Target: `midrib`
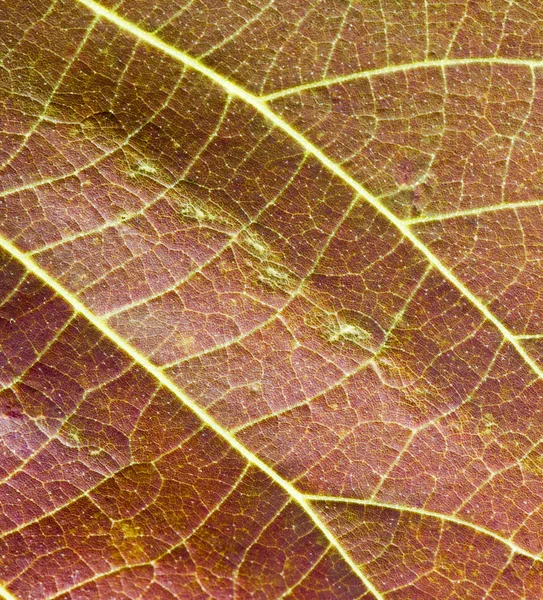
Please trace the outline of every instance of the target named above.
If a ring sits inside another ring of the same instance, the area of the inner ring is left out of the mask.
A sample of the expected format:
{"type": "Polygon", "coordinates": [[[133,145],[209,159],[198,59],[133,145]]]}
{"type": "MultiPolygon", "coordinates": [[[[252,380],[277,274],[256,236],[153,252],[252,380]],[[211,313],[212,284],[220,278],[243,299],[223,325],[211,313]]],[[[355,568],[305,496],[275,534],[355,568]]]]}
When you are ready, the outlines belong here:
{"type": "Polygon", "coordinates": [[[543,378],[543,371],[525,350],[517,339],[486,306],[483,302],[468,289],[426,246],[409,228],[407,224],[392,212],[341,167],[288,123],[270,109],[266,102],[216,72],[198,60],[168,44],[153,34],[144,30],[93,0],[76,0],[91,10],[94,14],[104,18],[138,39],[154,47],[190,68],[203,74],[230,95],[244,101],[251,106],[271,123],[283,131],[303,148],[306,153],[312,155],[337,177],[356,192],[399,230],[426,258],[431,265],[446,279],[489,321],[499,330],[502,335],[517,351],[537,376],[543,378]]]}
{"type": "MultiPolygon", "coordinates": [[[[232,97],[238,98],[251,106],[271,123],[284,132],[324,165],[329,171],[349,186],[386,218],[423,254],[431,265],[446,279],[458,289],[482,315],[496,327],[507,341],[511,344],[538,377],[543,377],[543,372],[508,329],[499,320],[410,230],[407,224],[393,214],[340,166],[268,107],[266,102],[217,73],[196,59],[175,48],[123,18],[93,0],[77,0],[95,14],[107,20],[141,41],[146,43],[190,68],[203,74],[232,97]]],[[[0,236],[0,247],[17,259],[28,271],[43,281],[106,337],[154,377],[162,386],[170,391],[204,423],[244,457],[248,462],[261,470],[288,493],[293,500],[298,503],[344,560],[377,599],[385,600],[339,543],[310,505],[310,501],[291,484],[280,476],[257,456],[251,452],[187,395],[156,366],[126,341],[61,285],[27,255],[6,239],[0,236]]],[[[8,591],[0,587],[0,595],[9,600],[15,599],[8,591]]]]}
{"type": "MultiPolygon", "coordinates": [[[[0,247],[23,265],[27,272],[32,274],[53,290],[60,297],[91,324],[137,364],[154,377],[162,386],[173,394],[204,423],[241,455],[250,464],[261,470],[286,492],[304,511],[353,571],[377,600],[385,600],[382,596],[329,530],[311,506],[310,502],[290,483],[284,479],[257,456],[251,452],[195,402],[155,365],[114,331],[110,326],[96,315],[45,271],[30,257],[5,238],[0,235],[0,247]]],[[[0,596],[7,600],[17,600],[7,590],[0,585],[0,596]]]]}

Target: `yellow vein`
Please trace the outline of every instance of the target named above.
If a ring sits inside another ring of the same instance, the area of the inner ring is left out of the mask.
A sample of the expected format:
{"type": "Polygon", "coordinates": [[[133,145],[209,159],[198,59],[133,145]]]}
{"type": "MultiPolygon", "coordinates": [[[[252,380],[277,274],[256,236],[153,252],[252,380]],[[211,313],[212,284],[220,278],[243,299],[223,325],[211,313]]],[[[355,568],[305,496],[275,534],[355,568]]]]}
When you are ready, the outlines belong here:
{"type": "MultiPolygon", "coordinates": [[[[424,254],[432,265],[438,270],[491,321],[539,376],[543,376],[540,369],[505,327],[418,239],[401,220],[383,206],[337,164],[269,109],[265,102],[228,80],[192,57],[170,46],[155,36],[143,30],[92,0],[77,0],[99,16],[108,20],[127,32],[204,75],[231,95],[244,101],[297,142],[339,178],[349,185],[386,217],[424,254]]],[[[125,341],[27,256],[7,240],[0,238],[0,245],[17,259],[31,272],[63,297],[68,303],[136,362],[150,373],[167,389],[173,393],[205,423],[250,462],[259,468],[286,491],[304,510],[351,568],[377,598],[383,598],[322,522],[303,495],[244,446],[187,396],[153,364],[125,341]]]]}
{"type": "Polygon", "coordinates": [[[0,597],[4,600],[18,600],[18,598],[9,592],[6,587],[1,584],[0,585],[0,597]]]}
{"type": "Polygon", "coordinates": [[[543,68],[543,60],[518,59],[497,57],[488,57],[486,58],[442,59],[422,61],[401,64],[366,70],[332,78],[327,78],[283,89],[260,97],[262,100],[269,101],[311,89],[330,86],[355,80],[365,79],[378,76],[411,71],[419,69],[434,68],[443,68],[470,65],[486,64],[495,65],[522,66],[530,69],[543,68]]]}
{"type": "Polygon", "coordinates": [[[41,112],[34,121],[22,138],[18,146],[0,166],[3,169],[12,164],[15,159],[23,150],[28,141],[42,123],[46,120],[46,116],[55,95],[62,85],[66,77],[87,43],[98,19],[97,16],[88,27],[76,50],[64,68],[58,80],[52,88],[48,98],[42,106],[41,112]]]}
{"type": "Polygon", "coordinates": [[[404,224],[409,225],[451,219],[468,216],[477,216],[489,212],[494,212],[504,210],[514,210],[540,206],[543,207],[543,199],[536,199],[536,200],[516,202],[507,203],[503,203],[495,205],[485,206],[446,213],[417,217],[412,219],[404,220],[404,224]]]}
{"type": "Polygon", "coordinates": [[[312,495],[309,494],[304,497],[311,502],[329,502],[360,505],[363,506],[372,506],[380,508],[389,509],[434,518],[457,525],[467,527],[480,533],[493,538],[509,547],[514,553],[525,556],[537,562],[543,562],[541,555],[532,553],[520,547],[511,540],[475,523],[468,521],[455,516],[419,508],[371,500],[366,501],[361,499],[330,496],[312,495]]]}
{"type": "Polygon", "coordinates": [[[35,262],[29,255],[24,253],[9,241],[0,236],[0,247],[21,263],[27,271],[35,276],[52,289],[72,307],[74,311],[82,316],[135,362],[155,378],[163,387],[171,392],[205,424],[233,448],[251,464],[263,471],[266,475],[287,492],[292,499],[297,502],[343,559],[366,586],[369,591],[379,600],[385,600],[382,596],[347,553],[328,529],[306,499],[294,486],[284,479],[258,457],[250,451],[188,396],[154,364],[128,343],[73,295],[62,286],[35,262]]]}
{"type": "MultiPolygon", "coordinates": [[[[145,566],[152,565],[156,569],[162,559],[171,554],[177,549],[185,546],[190,539],[195,536],[206,526],[213,515],[222,509],[223,505],[231,499],[232,495],[236,493],[240,484],[247,473],[250,465],[246,465],[231,488],[207,514],[198,524],[195,528],[173,545],[165,549],[162,553],[151,560],[144,562],[139,562],[117,566],[108,571],[101,572],[80,581],[71,586],[58,591],[55,595],[48,598],[48,600],[54,600],[76,590],[79,590],[90,583],[99,581],[110,577],[123,571],[145,566]]],[[[283,510],[285,505],[290,501],[287,498],[280,510],[283,510]]]]}
{"type": "Polygon", "coordinates": [[[515,337],[486,306],[483,302],[470,291],[424,244],[410,229],[408,225],[383,205],[339,165],[269,108],[266,102],[227,79],[193,57],[173,47],[154,35],[138,27],[112,11],[102,6],[93,0],[77,0],[99,16],[109,21],[136,38],[152,46],[209,78],[212,82],[221,87],[230,95],[240,99],[251,106],[270,122],[287,134],[307,152],[317,159],[333,174],[354,190],[397,228],[401,234],[413,244],[426,258],[433,267],[458,290],[490,322],[499,330],[502,335],[514,348],[536,375],[543,379],[543,371],[521,345],[515,337]]]}

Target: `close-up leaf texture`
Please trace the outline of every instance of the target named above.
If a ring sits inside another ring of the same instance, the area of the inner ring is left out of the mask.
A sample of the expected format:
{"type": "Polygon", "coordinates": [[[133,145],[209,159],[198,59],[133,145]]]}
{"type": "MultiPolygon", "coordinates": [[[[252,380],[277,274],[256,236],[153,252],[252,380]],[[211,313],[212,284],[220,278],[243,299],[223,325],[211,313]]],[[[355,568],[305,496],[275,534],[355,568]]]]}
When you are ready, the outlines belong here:
{"type": "Polygon", "coordinates": [[[7,600],[276,600],[541,600],[543,596],[543,2],[530,0],[2,0],[0,10],[0,598],[7,600]]]}

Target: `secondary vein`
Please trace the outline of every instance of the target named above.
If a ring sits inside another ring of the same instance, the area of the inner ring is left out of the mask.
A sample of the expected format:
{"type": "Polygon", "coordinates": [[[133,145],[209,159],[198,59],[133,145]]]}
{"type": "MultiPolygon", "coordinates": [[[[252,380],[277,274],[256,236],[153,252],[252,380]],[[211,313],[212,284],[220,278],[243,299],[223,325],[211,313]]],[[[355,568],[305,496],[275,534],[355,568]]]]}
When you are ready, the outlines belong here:
{"type": "MultiPolygon", "coordinates": [[[[424,244],[409,228],[408,224],[404,222],[383,205],[347,172],[278,115],[270,109],[265,100],[252,94],[191,56],[173,47],[151,33],[144,30],[93,0],[77,0],[96,15],[109,21],[136,38],[209,78],[214,84],[221,87],[226,93],[247,103],[271,123],[283,131],[325,166],[329,171],[356,191],[360,198],[368,202],[382,215],[386,218],[425,256],[429,263],[463,295],[489,321],[499,330],[502,335],[514,348],[536,375],[543,378],[543,371],[524,349],[519,341],[505,326],[424,244]]],[[[54,279],[27,255],[5,238],[0,238],[0,247],[22,263],[26,269],[44,282],[101,332],[177,397],[211,429],[226,441],[250,463],[259,468],[288,493],[291,498],[299,504],[345,561],[377,599],[383,600],[382,596],[331,533],[311,506],[309,500],[291,484],[280,476],[257,456],[251,452],[189,397],[156,366],[127,342],[54,279]]],[[[11,599],[7,591],[3,598],[11,599]]],[[[0,587],[0,596],[5,592],[0,587]]]]}
{"type": "MultiPolygon", "coordinates": [[[[26,270],[44,283],[73,308],[75,312],[83,317],[136,363],[157,380],[162,386],[173,394],[205,424],[241,455],[249,463],[260,469],[287,493],[304,511],[358,577],[377,600],[384,600],[384,598],[328,529],[305,497],[289,482],[283,478],[261,459],[250,451],[194,401],[154,364],[123,338],[43,269],[27,254],[23,252],[8,240],[0,235],[0,247],[24,266],[26,270]]],[[[4,600],[17,600],[5,595],[4,600]]],[[[0,586],[0,598],[2,592],[0,586]]]]}
{"type": "Polygon", "coordinates": [[[359,196],[370,204],[403,234],[426,258],[431,265],[446,279],[490,322],[499,330],[502,335],[514,348],[536,375],[543,379],[543,371],[522,346],[520,342],[477,296],[470,291],[410,229],[408,224],[398,217],[369,192],[345,170],[271,109],[266,102],[218,73],[195,58],[168,44],[153,34],[144,30],[93,0],[77,0],[95,14],[104,18],[138,39],[161,51],[190,68],[204,75],[230,95],[243,101],[251,106],[271,123],[284,132],[300,145],[307,153],[313,156],[340,180],[352,188],[359,196]]]}

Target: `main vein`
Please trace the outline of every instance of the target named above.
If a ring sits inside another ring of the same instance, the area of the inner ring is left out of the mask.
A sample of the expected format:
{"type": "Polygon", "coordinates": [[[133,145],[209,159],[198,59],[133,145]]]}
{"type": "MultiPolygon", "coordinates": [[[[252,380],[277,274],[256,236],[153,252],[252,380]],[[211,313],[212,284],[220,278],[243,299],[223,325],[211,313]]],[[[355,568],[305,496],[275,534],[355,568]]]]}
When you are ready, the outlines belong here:
{"type": "Polygon", "coordinates": [[[309,154],[313,156],[324,165],[327,169],[355,191],[398,229],[426,258],[433,267],[458,290],[489,321],[499,330],[502,335],[517,351],[538,377],[543,378],[543,371],[525,350],[519,341],[476,295],[471,292],[426,246],[410,229],[408,224],[399,218],[369,192],[345,170],[276,113],[272,111],[264,100],[252,94],[191,56],[168,44],[153,34],[144,30],[93,0],[77,0],[97,15],[104,18],[138,39],[158,49],[192,69],[204,75],[228,94],[240,99],[250,105],[271,123],[283,131],[294,140],[309,154]]]}
{"type": "MultiPolygon", "coordinates": [[[[391,212],[340,166],[279,116],[271,110],[264,100],[250,93],[208,67],[200,61],[168,44],[156,36],[140,28],[93,0],[77,0],[95,14],[107,20],[133,36],[205,76],[231,96],[239,99],[251,106],[272,124],[283,131],[324,165],[328,170],[354,190],[397,228],[426,258],[430,264],[479,310],[482,315],[495,326],[537,375],[543,378],[543,372],[508,329],[498,319],[411,231],[408,225],[391,212]]],[[[28,256],[5,238],[0,237],[0,247],[20,261],[23,266],[50,287],[98,330],[178,398],[211,429],[249,462],[261,470],[289,494],[292,499],[299,504],[331,544],[377,599],[384,600],[382,596],[331,533],[312,507],[308,499],[241,443],[188,396],[158,368],[69,292],[28,256]]],[[[10,593],[0,589],[0,595],[10,599],[10,593]]]]}
{"type": "Polygon", "coordinates": [[[18,598],[9,592],[6,587],[0,584],[0,598],[4,600],[18,600],[18,598]]]}
{"type": "MultiPolygon", "coordinates": [[[[21,263],[27,271],[37,277],[70,305],[74,311],[82,316],[137,364],[154,377],[162,386],[173,394],[203,422],[250,463],[261,470],[286,492],[305,512],[353,571],[361,580],[377,600],[385,600],[382,596],[325,525],[304,495],[257,456],[251,452],[195,402],[155,365],[119,335],[108,325],[54,279],[31,258],[2,236],[0,236],[0,247],[21,263]]],[[[4,594],[4,600],[13,600],[13,596],[0,586],[0,597],[4,594]]]]}

